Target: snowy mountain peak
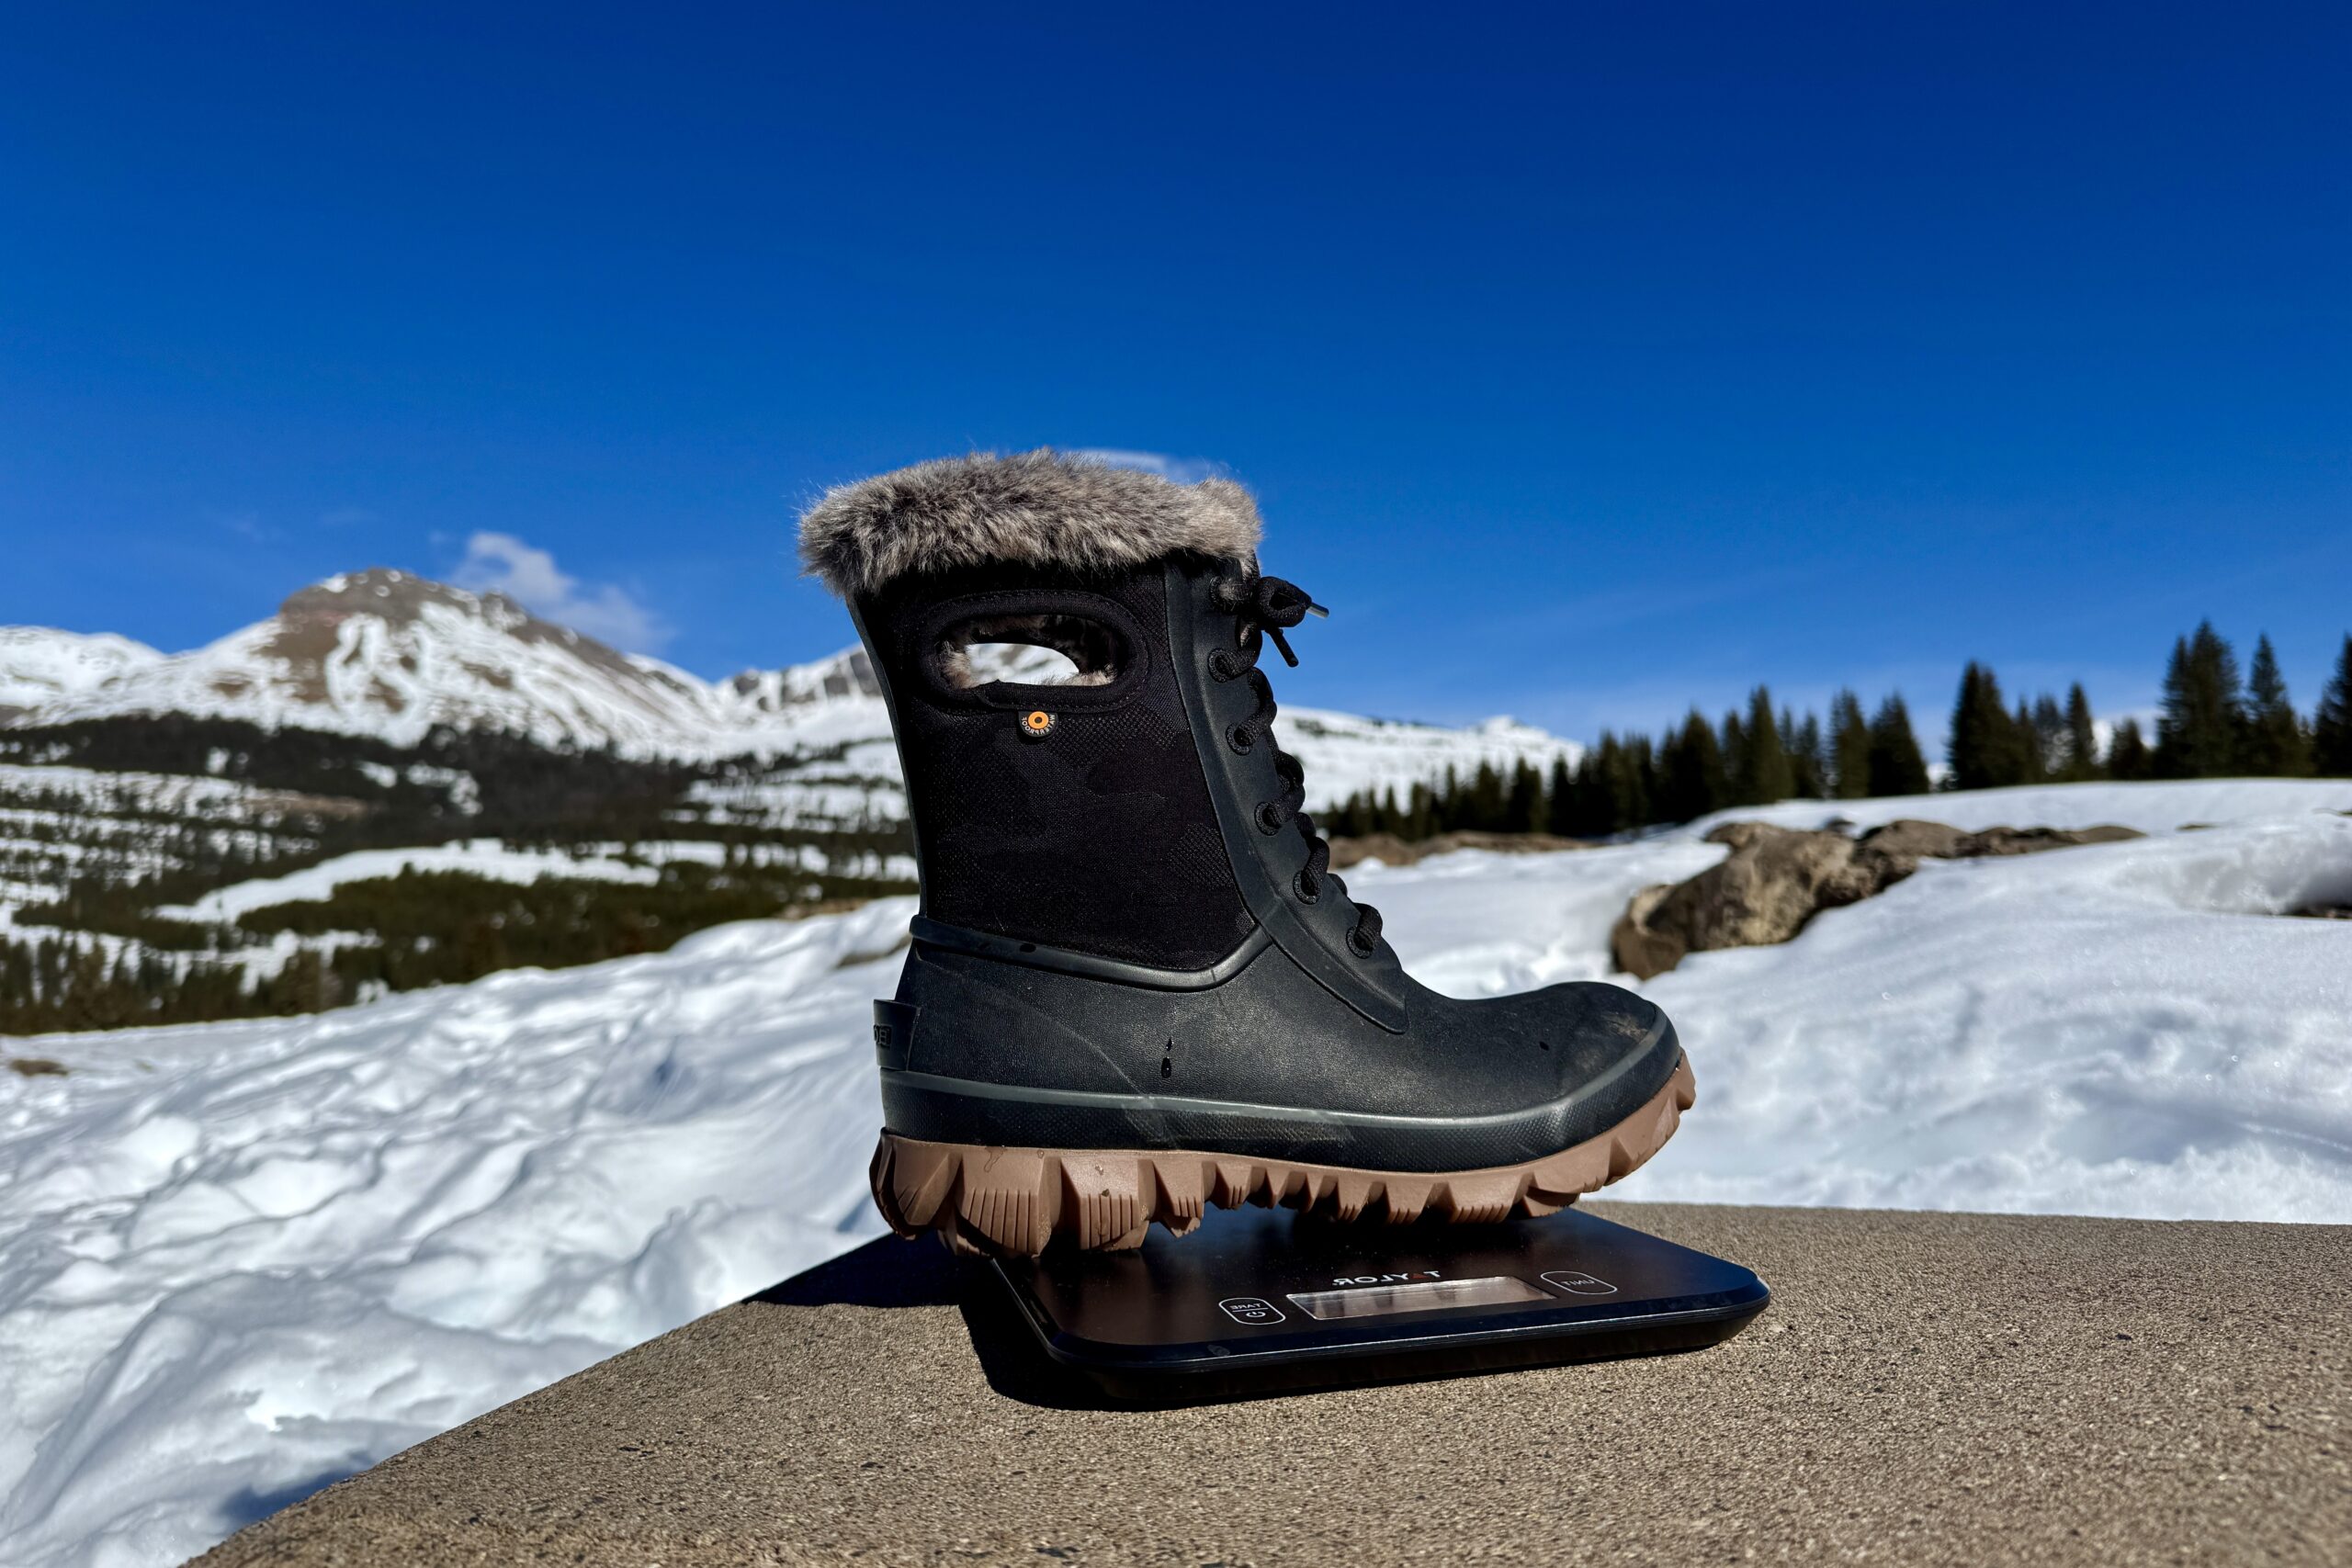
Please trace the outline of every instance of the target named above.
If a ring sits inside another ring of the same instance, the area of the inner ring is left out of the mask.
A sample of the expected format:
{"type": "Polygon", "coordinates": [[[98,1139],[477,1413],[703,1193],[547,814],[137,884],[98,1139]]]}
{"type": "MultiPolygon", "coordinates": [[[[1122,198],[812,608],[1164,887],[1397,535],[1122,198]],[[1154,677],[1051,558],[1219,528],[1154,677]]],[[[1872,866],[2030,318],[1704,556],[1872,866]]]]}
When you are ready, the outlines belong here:
{"type": "Polygon", "coordinates": [[[638,755],[711,755],[727,729],[711,687],[657,660],[626,655],[576,631],[541,619],[501,593],[478,594],[394,570],[379,568],[328,579],[288,596],[277,615],[190,653],[129,660],[105,679],[44,697],[17,722],[51,722],[116,715],[183,713],[379,737],[397,744],[413,744],[435,725],[513,731],[548,744],[609,746],[638,755]]]}
{"type": "Polygon", "coordinates": [[[163,660],[162,653],[139,642],[109,634],[82,634],[35,626],[0,626],[0,720],[57,700],[91,691],[131,671],[163,660]]]}
{"type": "MultiPolygon", "coordinates": [[[[611,748],[626,755],[701,761],[744,754],[859,756],[861,775],[896,773],[889,722],[876,671],[861,647],[786,669],[749,671],[715,683],[539,617],[504,594],[473,592],[394,569],[375,568],[329,578],[287,597],[276,615],[195,651],[167,657],[127,640],[17,627],[0,632],[0,724],[58,723],[90,717],[179,713],[380,738],[399,746],[415,744],[435,726],[513,732],[549,745],[611,748]]],[[[1457,729],[1286,707],[1278,726],[1284,745],[1301,755],[1314,803],[1332,805],[1357,789],[1403,788],[1489,761],[1499,767],[1577,754],[1572,743],[1506,718],[1457,729]]],[[[980,645],[969,652],[980,678],[1047,684],[1074,672],[1062,654],[1025,645],[980,645]]]]}
{"type": "Polygon", "coordinates": [[[817,705],[856,699],[879,700],[882,691],[864,648],[854,648],[819,660],[775,670],[746,670],[729,680],[722,689],[747,714],[777,715],[792,713],[817,705]]]}
{"type": "MultiPolygon", "coordinates": [[[[469,622],[527,643],[560,646],[618,676],[639,671],[639,661],[571,628],[537,618],[513,599],[495,592],[477,593],[393,569],[371,568],[357,573],[339,574],[295,592],[282,604],[276,620],[290,635],[289,656],[302,657],[301,635],[333,629],[356,617],[373,618],[399,630],[454,620],[469,622]]],[[[668,668],[649,660],[654,670],[668,668]]]]}
{"type": "Polygon", "coordinates": [[[413,620],[424,605],[438,604],[472,615],[492,608],[498,619],[515,625],[530,617],[508,597],[495,592],[478,594],[394,569],[376,567],[354,573],[340,573],[292,593],[281,605],[280,617],[298,617],[307,614],[347,613],[362,607],[389,619],[413,620]]]}

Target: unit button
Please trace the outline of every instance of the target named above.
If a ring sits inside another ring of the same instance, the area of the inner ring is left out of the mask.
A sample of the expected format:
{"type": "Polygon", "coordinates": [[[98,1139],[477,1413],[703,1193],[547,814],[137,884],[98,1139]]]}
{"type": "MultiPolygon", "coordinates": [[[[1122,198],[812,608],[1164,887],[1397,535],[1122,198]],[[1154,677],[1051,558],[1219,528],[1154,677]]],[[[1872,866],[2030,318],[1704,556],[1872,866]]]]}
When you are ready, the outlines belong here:
{"type": "Polygon", "coordinates": [[[1246,1325],[1267,1325],[1285,1321],[1284,1314],[1261,1298],[1244,1297],[1228,1299],[1218,1303],[1219,1309],[1235,1322],[1246,1325]]]}
{"type": "Polygon", "coordinates": [[[1541,1274],[1542,1280],[1566,1292],[1582,1295],[1594,1295],[1616,1293],[1616,1286],[1589,1274],[1575,1270],[1559,1270],[1541,1274]]]}

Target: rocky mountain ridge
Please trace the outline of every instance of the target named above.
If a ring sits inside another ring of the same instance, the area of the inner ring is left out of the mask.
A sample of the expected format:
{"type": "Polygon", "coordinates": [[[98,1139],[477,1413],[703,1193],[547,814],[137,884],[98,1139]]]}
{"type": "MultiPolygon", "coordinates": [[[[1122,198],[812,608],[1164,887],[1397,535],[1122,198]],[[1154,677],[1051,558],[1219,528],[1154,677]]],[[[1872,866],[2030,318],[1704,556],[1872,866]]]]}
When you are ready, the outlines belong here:
{"type": "MultiPolygon", "coordinates": [[[[650,657],[627,653],[535,615],[504,594],[470,592],[401,570],[379,569],[333,577],[292,594],[275,615],[187,653],[166,655],[126,638],[23,627],[0,627],[0,726],[27,727],[124,716],[180,714],[374,738],[413,747],[435,727],[514,733],[548,746],[607,749],[627,757],[701,762],[739,756],[794,758],[860,749],[895,774],[887,710],[865,651],[854,647],[827,659],[710,682],[650,657]]],[[[1335,803],[1354,790],[1398,788],[1489,762],[1500,768],[1577,755],[1579,749],[1538,728],[1498,718],[1459,729],[1286,707],[1279,727],[1283,745],[1300,754],[1317,804],[1335,803]]],[[[1000,679],[1040,679],[1050,652],[1014,646],[989,650],[978,665],[1000,679]]]]}

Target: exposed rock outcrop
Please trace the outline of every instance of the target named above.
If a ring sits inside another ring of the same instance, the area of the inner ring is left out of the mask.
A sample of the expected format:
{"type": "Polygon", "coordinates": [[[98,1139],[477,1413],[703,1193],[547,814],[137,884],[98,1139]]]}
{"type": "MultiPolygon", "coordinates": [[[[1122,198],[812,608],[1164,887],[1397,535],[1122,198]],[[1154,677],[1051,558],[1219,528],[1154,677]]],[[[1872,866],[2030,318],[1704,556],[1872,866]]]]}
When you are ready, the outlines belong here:
{"type": "Polygon", "coordinates": [[[2044,828],[2017,829],[2001,826],[1968,832],[1943,824],[1914,819],[1898,819],[1862,834],[1860,841],[1883,852],[1915,858],[1958,859],[2016,856],[2063,847],[2132,840],[2144,835],[2134,829],[2118,826],[2100,826],[2078,829],[2044,828]]]}
{"type": "Polygon", "coordinates": [[[1917,856],[1883,852],[1834,831],[1799,831],[1757,822],[1725,824],[1708,835],[1708,841],[1728,844],[1733,852],[1724,862],[1679,885],[1653,886],[1635,895],[1612,932],[1612,951],[1618,967],[1644,980],[1674,968],[1689,952],[1778,943],[1791,939],[1818,910],[1858,902],[1912,874],[1917,856]]]}
{"type": "Polygon", "coordinates": [[[1971,832],[1931,822],[1901,818],[1853,839],[1839,831],[1790,829],[1758,822],[1728,823],[1708,834],[1707,841],[1729,844],[1732,853],[1721,863],[1679,885],[1652,886],[1635,895],[1611,933],[1612,953],[1617,967],[1643,980],[1672,969],[1690,952],[1781,943],[1795,936],[1816,913],[1868,898],[1912,874],[1920,860],[2010,856],[2081,844],[2116,841],[2143,836],[2132,829],[2106,826],[2079,829],[1993,828],[1971,832]]]}

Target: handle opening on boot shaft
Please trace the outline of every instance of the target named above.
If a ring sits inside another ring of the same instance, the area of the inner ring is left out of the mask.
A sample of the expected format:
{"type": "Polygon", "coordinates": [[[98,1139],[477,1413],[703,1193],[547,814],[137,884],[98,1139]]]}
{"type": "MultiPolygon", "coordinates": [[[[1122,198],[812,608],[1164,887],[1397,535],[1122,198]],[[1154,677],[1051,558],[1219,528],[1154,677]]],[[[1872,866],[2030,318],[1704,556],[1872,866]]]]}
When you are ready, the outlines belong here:
{"type": "Polygon", "coordinates": [[[1116,705],[1132,693],[1148,669],[1148,656],[1140,629],[1123,607],[1106,598],[1075,592],[979,593],[934,605],[919,634],[923,675],[933,695],[954,705],[1030,707],[1048,690],[1057,707],[1098,707],[1116,705]]]}

